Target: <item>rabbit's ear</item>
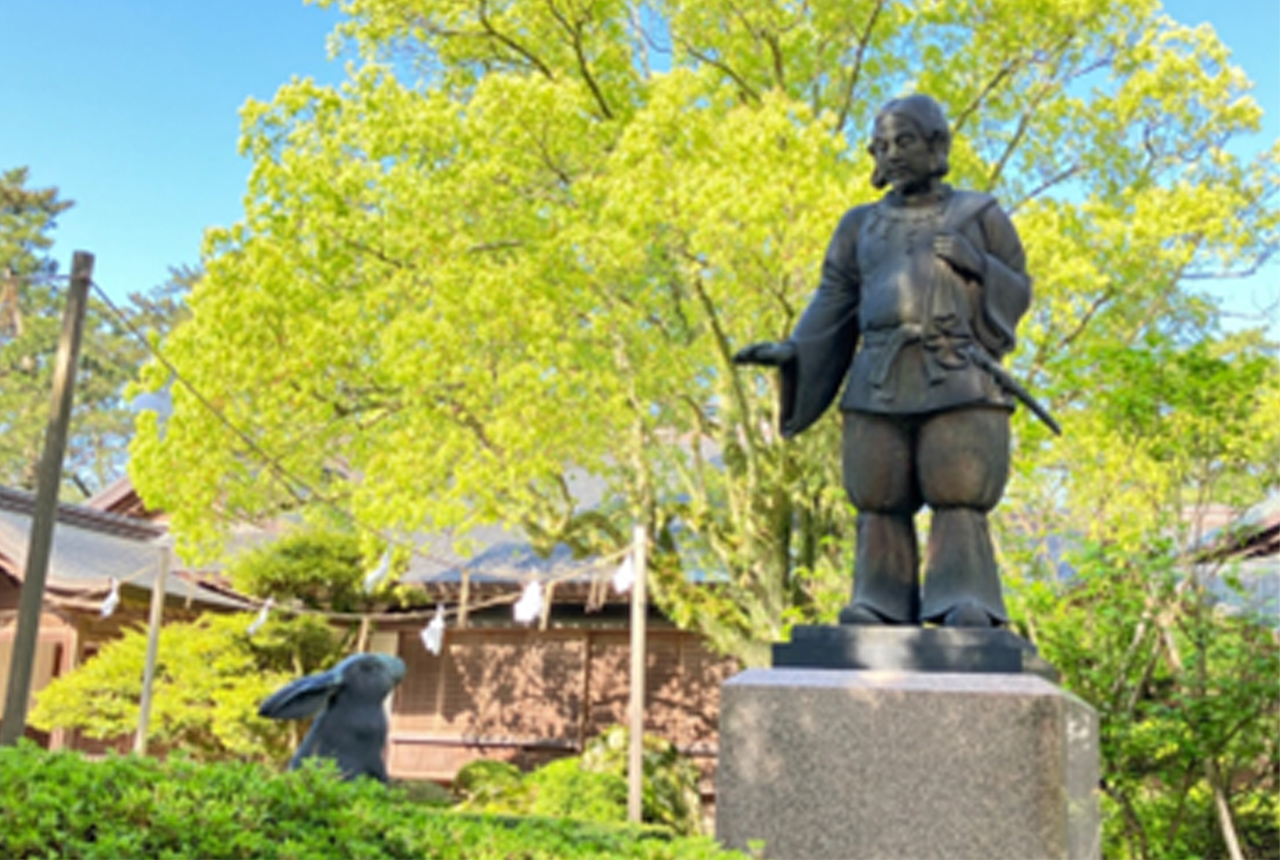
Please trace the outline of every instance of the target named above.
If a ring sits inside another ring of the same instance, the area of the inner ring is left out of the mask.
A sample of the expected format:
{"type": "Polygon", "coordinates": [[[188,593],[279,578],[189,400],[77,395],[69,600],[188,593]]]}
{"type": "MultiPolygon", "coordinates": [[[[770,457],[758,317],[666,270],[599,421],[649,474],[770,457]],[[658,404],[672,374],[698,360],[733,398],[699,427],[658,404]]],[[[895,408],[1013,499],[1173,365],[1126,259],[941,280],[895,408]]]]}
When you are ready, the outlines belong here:
{"type": "Polygon", "coordinates": [[[276,719],[299,719],[312,717],[320,713],[331,697],[341,685],[340,676],[333,672],[325,672],[304,677],[288,684],[274,693],[263,702],[259,709],[259,716],[276,719]]]}

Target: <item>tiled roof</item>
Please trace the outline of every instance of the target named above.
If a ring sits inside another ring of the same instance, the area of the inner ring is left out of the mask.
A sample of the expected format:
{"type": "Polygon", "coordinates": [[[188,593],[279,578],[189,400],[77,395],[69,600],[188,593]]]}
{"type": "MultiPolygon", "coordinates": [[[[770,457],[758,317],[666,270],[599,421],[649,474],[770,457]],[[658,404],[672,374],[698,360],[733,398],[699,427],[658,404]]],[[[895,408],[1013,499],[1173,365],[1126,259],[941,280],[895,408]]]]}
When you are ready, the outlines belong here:
{"type": "Polygon", "coordinates": [[[1226,524],[1207,533],[1199,543],[1197,554],[1207,560],[1267,558],[1280,556],[1280,493],[1275,493],[1226,524]]]}
{"type": "MultiPolygon", "coordinates": [[[[75,505],[59,504],[58,519],[53,530],[47,585],[49,591],[70,596],[105,593],[111,576],[120,581],[121,585],[150,591],[157,575],[161,546],[158,542],[165,533],[164,527],[75,505]]],[[[0,568],[19,581],[24,576],[34,500],[32,494],[0,487],[0,568]]],[[[247,603],[203,587],[178,575],[182,565],[178,563],[174,574],[166,579],[165,594],[205,605],[239,609],[252,607],[247,603]]]]}

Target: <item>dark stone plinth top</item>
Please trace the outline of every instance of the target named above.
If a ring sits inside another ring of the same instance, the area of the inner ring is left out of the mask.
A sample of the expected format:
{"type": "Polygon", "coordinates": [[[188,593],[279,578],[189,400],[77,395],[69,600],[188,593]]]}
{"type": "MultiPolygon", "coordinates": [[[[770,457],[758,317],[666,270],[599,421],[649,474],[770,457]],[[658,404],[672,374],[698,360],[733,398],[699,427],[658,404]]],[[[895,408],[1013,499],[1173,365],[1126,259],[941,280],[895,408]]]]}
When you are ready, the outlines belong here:
{"type": "Polygon", "coordinates": [[[1056,683],[1058,673],[1043,660],[1030,642],[1006,629],[842,625],[838,626],[798,626],[793,628],[791,642],[773,644],[773,666],[779,668],[860,669],[929,672],[1011,673],[1031,672],[1056,683]]]}

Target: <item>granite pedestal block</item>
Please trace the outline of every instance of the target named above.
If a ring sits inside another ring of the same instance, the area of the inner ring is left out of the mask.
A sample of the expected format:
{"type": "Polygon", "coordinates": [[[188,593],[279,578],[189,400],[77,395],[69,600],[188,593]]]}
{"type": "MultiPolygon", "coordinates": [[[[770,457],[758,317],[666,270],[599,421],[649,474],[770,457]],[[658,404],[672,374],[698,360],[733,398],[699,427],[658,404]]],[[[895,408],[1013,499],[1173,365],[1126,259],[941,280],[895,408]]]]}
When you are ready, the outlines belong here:
{"type": "Polygon", "coordinates": [[[1098,734],[1096,714],[1088,705],[1035,673],[948,673],[776,668],[747,670],[728,680],[722,688],[717,794],[717,837],[728,847],[742,849],[759,839],[769,860],[860,860],[864,858],[984,858],[1094,858],[1100,856],[1098,808],[1098,734]]]}

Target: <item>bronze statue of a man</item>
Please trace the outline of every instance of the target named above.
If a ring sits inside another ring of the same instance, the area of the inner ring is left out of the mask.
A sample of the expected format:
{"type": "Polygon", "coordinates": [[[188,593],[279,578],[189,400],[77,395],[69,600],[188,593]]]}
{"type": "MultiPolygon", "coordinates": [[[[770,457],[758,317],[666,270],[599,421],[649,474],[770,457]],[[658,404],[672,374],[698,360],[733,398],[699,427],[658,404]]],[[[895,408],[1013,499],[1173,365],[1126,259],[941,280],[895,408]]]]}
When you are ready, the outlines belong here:
{"type": "Polygon", "coordinates": [[[1015,327],[1029,306],[1031,291],[1022,245],[1007,215],[990,195],[952,189],[941,180],[948,171],[950,132],[942,108],[929,96],[913,95],[889,102],[876,117],[870,151],[875,160],[872,185],[891,190],[878,202],[853,208],[839,222],[824,259],[819,287],[788,340],[748,345],[733,358],[737,363],[776,366],[782,375],[782,432],[787,437],[804,431],[831,405],[842,383],[844,487],[858,512],[856,564],[852,600],[839,614],[842,624],[940,624],[963,627],[995,627],[1008,622],[986,516],[1003,495],[1008,476],[1011,392],[1026,398],[998,364],[1015,345],[1015,327]],[[922,589],[914,516],[925,503],[934,512],[925,554],[922,589]]]}

